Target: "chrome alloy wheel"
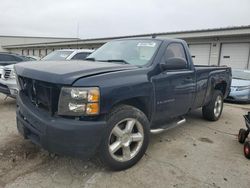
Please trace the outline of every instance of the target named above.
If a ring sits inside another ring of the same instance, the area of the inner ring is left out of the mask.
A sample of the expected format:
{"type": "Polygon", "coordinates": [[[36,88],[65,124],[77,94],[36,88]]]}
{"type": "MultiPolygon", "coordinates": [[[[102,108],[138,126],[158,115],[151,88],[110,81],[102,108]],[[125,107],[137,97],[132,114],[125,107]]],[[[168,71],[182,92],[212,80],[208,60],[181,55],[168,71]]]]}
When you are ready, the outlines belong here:
{"type": "Polygon", "coordinates": [[[139,121],[133,118],[126,118],[116,124],[112,130],[110,135],[109,138],[109,152],[113,159],[114,159],[120,162],[125,162],[130,160],[136,156],[140,150],[142,146],[144,139],[144,134],[143,127],[139,121]]]}
{"type": "Polygon", "coordinates": [[[215,117],[219,117],[220,114],[222,109],[222,102],[223,104],[222,97],[221,96],[217,96],[215,103],[214,109],[214,113],[215,117]]]}

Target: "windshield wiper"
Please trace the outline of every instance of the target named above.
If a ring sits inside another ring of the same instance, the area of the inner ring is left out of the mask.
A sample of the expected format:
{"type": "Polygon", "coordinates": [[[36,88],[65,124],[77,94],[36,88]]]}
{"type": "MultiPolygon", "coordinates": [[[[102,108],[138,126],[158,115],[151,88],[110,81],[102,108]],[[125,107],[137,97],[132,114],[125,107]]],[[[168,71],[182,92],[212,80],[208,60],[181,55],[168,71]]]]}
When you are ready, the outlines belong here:
{"type": "Polygon", "coordinates": [[[108,62],[116,62],[124,64],[131,64],[126,61],[122,59],[110,59],[108,60],[103,60],[101,61],[108,62]]]}
{"type": "Polygon", "coordinates": [[[83,60],[96,61],[95,58],[89,57],[91,58],[86,58],[83,60]]]}

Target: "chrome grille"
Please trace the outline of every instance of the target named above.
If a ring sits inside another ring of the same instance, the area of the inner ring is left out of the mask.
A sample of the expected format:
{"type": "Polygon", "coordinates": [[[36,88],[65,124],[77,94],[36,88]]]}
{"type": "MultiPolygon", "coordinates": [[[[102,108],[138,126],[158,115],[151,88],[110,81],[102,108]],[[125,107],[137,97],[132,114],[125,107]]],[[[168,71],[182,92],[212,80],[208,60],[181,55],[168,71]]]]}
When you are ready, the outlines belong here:
{"type": "Polygon", "coordinates": [[[4,69],[3,71],[3,75],[4,79],[8,79],[10,77],[11,71],[10,69],[4,69]]]}
{"type": "Polygon", "coordinates": [[[3,71],[2,67],[0,67],[0,78],[2,78],[2,75],[3,71]]]}

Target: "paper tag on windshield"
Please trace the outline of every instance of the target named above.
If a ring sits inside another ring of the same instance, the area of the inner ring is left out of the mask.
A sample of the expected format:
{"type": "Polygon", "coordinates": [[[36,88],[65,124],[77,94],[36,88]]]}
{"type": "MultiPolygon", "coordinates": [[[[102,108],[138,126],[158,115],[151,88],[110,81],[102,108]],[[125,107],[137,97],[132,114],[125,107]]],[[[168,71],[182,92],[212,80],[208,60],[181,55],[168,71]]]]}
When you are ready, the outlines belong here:
{"type": "Polygon", "coordinates": [[[242,72],[249,73],[250,73],[250,70],[245,70],[242,72]]]}
{"type": "Polygon", "coordinates": [[[140,47],[155,47],[156,43],[154,42],[145,42],[143,43],[138,43],[137,46],[140,47]]]}

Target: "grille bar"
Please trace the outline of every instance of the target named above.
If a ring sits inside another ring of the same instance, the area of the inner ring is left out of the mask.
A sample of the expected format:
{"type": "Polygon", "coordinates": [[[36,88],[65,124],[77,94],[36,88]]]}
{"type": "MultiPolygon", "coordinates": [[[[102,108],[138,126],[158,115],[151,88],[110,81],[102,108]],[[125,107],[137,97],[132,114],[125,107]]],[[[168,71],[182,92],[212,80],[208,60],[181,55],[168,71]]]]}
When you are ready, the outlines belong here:
{"type": "Polygon", "coordinates": [[[5,79],[8,79],[10,77],[11,71],[10,69],[4,69],[3,71],[4,75],[3,73],[5,79]]]}
{"type": "Polygon", "coordinates": [[[33,105],[48,112],[52,115],[53,115],[57,112],[58,100],[60,92],[60,88],[56,85],[49,83],[41,81],[31,79],[19,76],[18,78],[20,85],[21,89],[23,92],[28,98],[33,105]]]}

